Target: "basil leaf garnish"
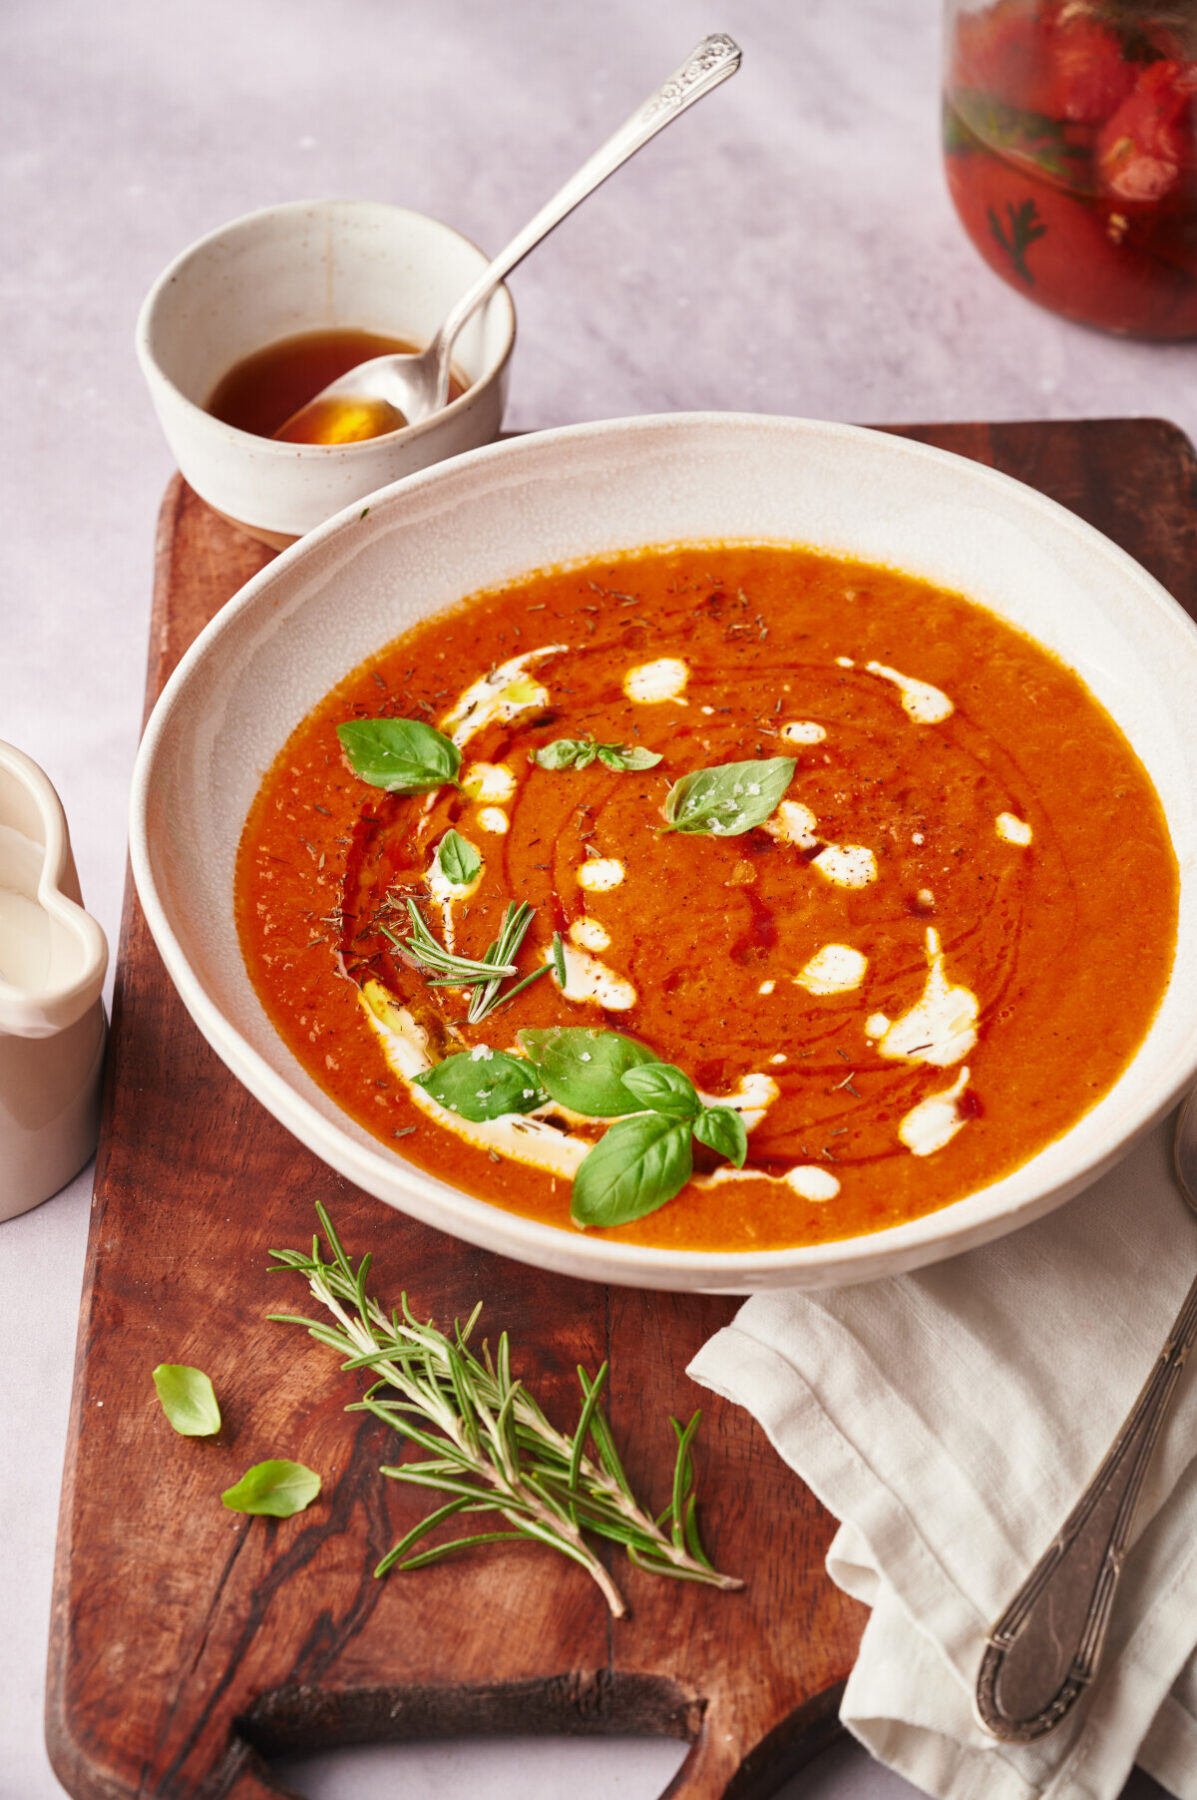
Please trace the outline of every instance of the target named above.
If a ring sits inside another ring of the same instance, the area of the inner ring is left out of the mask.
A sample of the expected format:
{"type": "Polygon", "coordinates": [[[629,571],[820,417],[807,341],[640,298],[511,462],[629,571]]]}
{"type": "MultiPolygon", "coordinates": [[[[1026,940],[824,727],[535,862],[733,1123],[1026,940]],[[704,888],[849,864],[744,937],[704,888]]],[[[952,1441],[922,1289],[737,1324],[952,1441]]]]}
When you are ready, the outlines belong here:
{"type": "Polygon", "coordinates": [[[796,766],[796,758],[781,758],[725,764],[694,772],[681,778],[670,790],[665,803],[665,815],[672,830],[715,835],[739,835],[764,822],[772,814],[788,788],[796,766]]]}
{"type": "Polygon", "coordinates": [[[643,1106],[622,1082],[626,1070],[658,1060],[646,1046],[621,1034],[592,1027],[556,1027],[545,1029],[524,1028],[517,1033],[521,1046],[531,1059],[550,1098],[569,1109],[589,1117],[616,1117],[641,1111],[643,1106]]]}
{"type": "Polygon", "coordinates": [[[163,1409],[173,1429],[181,1435],[198,1437],[215,1435],[221,1428],[221,1416],[211,1380],[204,1372],[192,1366],[160,1364],[151,1373],[163,1409]]]}
{"type": "Polygon", "coordinates": [[[610,769],[618,771],[647,769],[655,766],[663,760],[662,755],[641,746],[632,746],[616,743],[597,745],[597,753],[600,761],[610,769]]]}
{"type": "Polygon", "coordinates": [[[642,770],[655,766],[662,760],[662,755],[642,747],[615,743],[601,744],[589,738],[580,740],[558,739],[535,751],[534,761],[546,770],[585,769],[597,758],[607,767],[615,771],[642,770]]]}
{"type": "Polygon", "coordinates": [[[673,1065],[658,1062],[634,1067],[626,1071],[623,1077],[623,1085],[635,1096],[642,1106],[661,1114],[680,1119],[693,1120],[703,1111],[703,1103],[689,1077],[673,1065]]]}
{"type": "Polygon", "coordinates": [[[714,1107],[705,1109],[693,1123],[694,1134],[701,1142],[739,1167],[743,1167],[746,1158],[748,1145],[747,1132],[741,1115],[730,1107],[714,1107]]]}
{"type": "Polygon", "coordinates": [[[405,719],[360,719],[337,725],[337,735],[354,771],[364,782],[391,792],[417,793],[455,782],[461,762],[461,751],[445,735],[421,721],[405,719]]]}
{"type": "Polygon", "coordinates": [[[224,1507],[237,1512],[286,1518],[304,1510],[320,1495],[321,1477],[301,1463],[273,1458],[251,1467],[238,1482],[221,1494],[224,1507]]]}
{"type": "Polygon", "coordinates": [[[545,1102],[546,1097],[537,1078],[537,1071],[529,1061],[477,1045],[474,1050],[449,1056],[429,1070],[415,1077],[415,1082],[450,1111],[467,1120],[479,1122],[514,1113],[526,1113],[545,1102]]]}
{"type": "Polygon", "coordinates": [[[593,739],[559,739],[541,747],[535,752],[534,760],[542,768],[548,770],[558,770],[587,767],[595,758],[598,748],[593,739]]]}
{"type": "Polygon", "coordinates": [[[442,838],[438,847],[437,858],[440,870],[444,877],[455,886],[466,887],[475,879],[482,866],[481,858],[472,845],[451,827],[442,838]]]}
{"type": "Polygon", "coordinates": [[[647,1215],[674,1197],[689,1180],[692,1170],[691,1126],[689,1120],[679,1120],[660,1113],[641,1113],[613,1124],[581,1163],[573,1180],[571,1216],[577,1226],[616,1226],[647,1215]]]}

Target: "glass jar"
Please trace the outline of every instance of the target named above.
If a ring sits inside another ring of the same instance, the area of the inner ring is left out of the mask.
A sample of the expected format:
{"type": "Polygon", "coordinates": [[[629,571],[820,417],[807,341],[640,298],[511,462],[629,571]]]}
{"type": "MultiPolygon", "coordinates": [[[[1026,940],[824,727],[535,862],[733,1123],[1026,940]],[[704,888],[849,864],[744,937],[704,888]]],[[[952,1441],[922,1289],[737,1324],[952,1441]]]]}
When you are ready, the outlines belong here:
{"type": "Polygon", "coordinates": [[[1169,7],[1117,0],[948,0],[945,33],[944,147],[949,191],[965,229],[988,264],[1019,292],[1064,316],[1114,332],[1157,339],[1197,336],[1197,0],[1169,7]]]}

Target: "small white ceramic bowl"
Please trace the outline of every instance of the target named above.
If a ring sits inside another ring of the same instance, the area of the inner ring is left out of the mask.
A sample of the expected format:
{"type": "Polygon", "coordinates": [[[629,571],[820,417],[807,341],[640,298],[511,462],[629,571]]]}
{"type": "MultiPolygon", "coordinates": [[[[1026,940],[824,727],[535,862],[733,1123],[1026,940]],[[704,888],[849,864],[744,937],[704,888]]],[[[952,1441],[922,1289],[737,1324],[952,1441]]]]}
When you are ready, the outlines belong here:
{"type": "Polygon", "coordinates": [[[414,212],[375,202],[332,200],[291,203],[265,209],[223,226],[184,251],[161,275],[143,303],[136,334],[137,352],[160,423],[185,479],[214,509],[278,548],[376,489],[457,453],[491,442],[499,432],[515,335],[514,309],[507,288],[499,288],[464,328],[454,347],[454,365],[469,383],[466,393],[427,421],[381,437],[343,445],[298,445],[259,438],[214,419],[204,408],[219,381],[243,358],[279,340],[304,332],[343,328],[396,336],[423,346],[489,259],[444,223],[414,212]]]}
{"type": "Polygon", "coordinates": [[[1165,591],[1123,552],[1060,506],[978,464],[895,437],[835,424],[729,415],[681,415],[563,428],[480,450],[375,496],[367,519],[346,513],[276,560],[222,610],[180,663],[150,719],[135,773],[131,822],[133,871],[152,933],[188,1009],[211,1044],[254,1094],[312,1150],[362,1188],[434,1225],[487,1248],[580,1277],[664,1288],[730,1290],[830,1285],[896,1273],[967,1249],[1042,1215],[1103,1173],[1170,1107],[1197,1071],[1197,629],[1165,591]],[[737,1254],[668,1252],[549,1227],[490,1206],[421,1171],[352,1121],[306,1074],[277,1035],[255,994],[240,954],[233,910],[234,863],[242,825],[261,778],[293,728],[342,676],[409,626],[466,596],[535,569],[622,550],[684,540],[794,541],[893,565],[974,597],[1072,664],[1122,728],[1156,784],[1181,866],[1179,938],[1172,980],[1146,1039],[1115,1087],[1066,1134],[1012,1174],[932,1214],[887,1230],[812,1247],[737,1254]]]}

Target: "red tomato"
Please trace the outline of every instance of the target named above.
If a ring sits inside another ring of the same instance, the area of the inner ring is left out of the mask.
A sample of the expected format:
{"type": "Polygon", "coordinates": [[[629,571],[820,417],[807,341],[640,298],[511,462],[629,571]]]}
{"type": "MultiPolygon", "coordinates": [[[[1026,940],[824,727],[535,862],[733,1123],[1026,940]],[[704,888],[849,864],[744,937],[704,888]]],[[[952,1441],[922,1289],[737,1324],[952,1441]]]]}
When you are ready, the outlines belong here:
{"type": "Polygon", "coordinates": [[[1052,117],[1077,123],[1097,124],[1108,118],[1130,93],[1135,79],[1134,69],[1124,61],[1121,43],[1110,27],[1086,17],[1067,14],[1053,25],[1049,38],[1050,71],[1043,110],[1052,117]]]}
{"type": "Polygon", "coordinates": [[[1101,204],[1076,198],[979,150],[949,155],[946,164],[949,188],[958,213],[977,249],[997,273],[1024,295],[1071,318],[1112,331],[1161,337],[1197,335],[1197,285],[1180,268],[1122,240],[1125,223],[1101,204]]]}
{"type": "Polygon", "coordinates": [[[1016,108],[1070,123],[1096,124],[1107,118],[1132,91],[1136,71],[1124,59],[1121,41],[1110,27],[1057,0],[1042,5],[1033,0],[996,0],[996,4],[978,13],[963,13],[958,21],[951,79],[956,85],[979,89],[1016,108]]]}
{"type": "Polygon", "coordinates": [[[1176,187],[1181,168],[1193,162],[1193,130],[1189,112],[1191,95],[1197,90],[1197,69],[1172,61],[1158,61],[1141,67],[1132,92],[1107,121],[1097,140],[1096,169],[1102,188],[1117,199],[1129,202],[1159,203],[1176,187]]]}
{"type": "Polygon", "coordinates": [[[1025,107],[1033,82],[1038,53],[1038,36],[1033,7],[1028,0],[998,0],[995,5],[980,12],[963,12],[958,19],[952,61],[952,84],[991,93],[1008,104],[1025,107]]]}

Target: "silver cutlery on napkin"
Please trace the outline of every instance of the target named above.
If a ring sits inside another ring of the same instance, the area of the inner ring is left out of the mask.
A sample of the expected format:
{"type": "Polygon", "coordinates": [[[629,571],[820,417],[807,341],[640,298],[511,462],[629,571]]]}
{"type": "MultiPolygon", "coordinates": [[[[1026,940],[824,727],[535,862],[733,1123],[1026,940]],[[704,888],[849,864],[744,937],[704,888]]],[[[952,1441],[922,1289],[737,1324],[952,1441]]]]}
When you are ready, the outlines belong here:
{"type": "MultiPolygon", "coordinates": [[[[1197,1335],[1197,1278],[1185,1298],[1163,1350],[1099,1469],[1051,1544],[989,1633],[976,1688],[976,1710],[983,1728],[1004,1741],[1030,1743],[1053,1730],[1096,1675],[1129,1536],[1145,1477],[1184,1363],[1197,1335]]],[[[1174,1160],[1177,1179],[1187,1205],[1197,1213],[1197,1091],[1183,1105],[1175,1133],[1174,1160]]]]}

